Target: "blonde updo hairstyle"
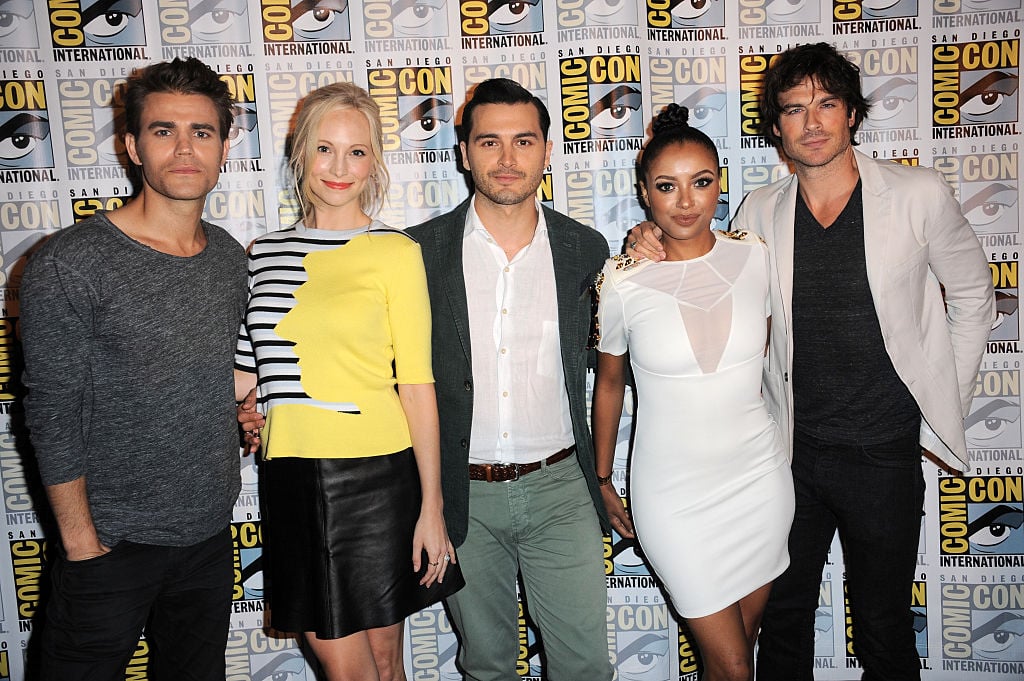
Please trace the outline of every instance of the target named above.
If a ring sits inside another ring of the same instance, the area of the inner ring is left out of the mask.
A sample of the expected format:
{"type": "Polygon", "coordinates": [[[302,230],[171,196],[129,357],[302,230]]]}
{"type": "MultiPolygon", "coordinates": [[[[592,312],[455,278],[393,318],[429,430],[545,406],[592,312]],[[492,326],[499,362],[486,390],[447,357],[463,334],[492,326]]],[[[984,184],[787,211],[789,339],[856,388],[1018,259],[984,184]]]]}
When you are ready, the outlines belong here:
{"type": "Polygon", "coordinates": [[[313,91],[302,100],[290,141],[290,150],[288,166],[293,180],[293,191],[299,203],[304,221],[308,221],[313,212],[313,205],[306,172],[318,145],[320,124],[328,113],[337,109],[353,109],[362,113],[369,123],[371,144],[374,166],[364,190],[360,197],[360,206],[364,213],[372,217],[380,210],[387,196],[390,180],[389,174],[383,160],[382,139],[383,135],[378,104],[362,88],[352,83],[338,82],[321,87],[313,91]]]}

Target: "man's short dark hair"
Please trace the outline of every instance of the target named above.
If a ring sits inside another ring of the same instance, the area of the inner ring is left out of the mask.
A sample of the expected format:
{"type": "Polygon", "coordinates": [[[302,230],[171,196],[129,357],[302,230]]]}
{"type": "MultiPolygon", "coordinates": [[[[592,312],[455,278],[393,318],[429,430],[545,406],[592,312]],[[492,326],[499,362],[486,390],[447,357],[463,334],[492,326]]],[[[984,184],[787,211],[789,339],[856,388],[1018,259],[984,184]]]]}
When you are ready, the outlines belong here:
{"type": "Polygon", "coordinates": [[[544,141],[547,142],[550,123],[550,116],[546,107],[542,101],[515,81],[504,78],[494,78],[479,83],[473,90],[471,99],[464,106],[460,128],[462,142],[468,142],[471,133],[473,113],[476,107],[486,104],[532,104],[536,107],[544,141]]]}
{"type": "Polygon", "coordinates": [[[233,120],[233,108],[234,102],[227,84],[209,67],[194,57],[184,59],[176,58],[172,61],[157,63],[139,71],[129,79],[124,96],[125,123],[126,131],[136,137],[140,134],[141,118],[145,97],[155,93],[168,93],[205,96],[210,99],[218,113],[221,142],[227,139],[233,120]]]}
{"type": "Polygon", "coordinates": [[[851,144],[856,145],[855,133],[868,114],[871,105],[862,93],[859,68],[840,54],[833,45],[824,42],[800,45],[782,52],[771,65],[765,77],[760,107],[761,113],[761,133],[780,148],[783,140],[772,130],[778,124],[782,111],[778,101],[781,93],[801,84],[804,80],[810,78],[818,88],[841,99],[854,115],[854,122],[850,129],[851,144]]]}

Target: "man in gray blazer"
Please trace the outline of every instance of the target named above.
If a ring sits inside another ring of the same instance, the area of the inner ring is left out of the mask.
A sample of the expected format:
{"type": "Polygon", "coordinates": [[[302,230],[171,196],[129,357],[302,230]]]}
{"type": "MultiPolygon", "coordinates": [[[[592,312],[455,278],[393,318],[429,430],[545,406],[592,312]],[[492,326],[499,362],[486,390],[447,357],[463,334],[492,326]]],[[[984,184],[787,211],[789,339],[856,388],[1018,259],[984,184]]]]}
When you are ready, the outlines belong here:
{"type": "Polygon", "coordinates": [[[966,471],[968,458],[963,425],[995,312],[991,276],[979,243],[945,181],[931,169],[877,161],[853,150],[855,132],[871,107],[862,94],[858,69],[827,43],[796,46],[780,54],[766,75],[761,105],[763,131],[785,154],[796,174],[748,194],[730,228],[753,231],[765,239],[771,258],[771,335],[765,374],[764,396],[791,447],[797,509],[789,538],[790,566],[775,582],[762,623],[757,664],[757,681],[810,681],[813,677],[813,624],[823,566],[836,530],[842,541],[855,651],[864,668],[864,681],[920,679],[911,603],[925,487],[921,463],[922,446],[948,467],[966,471]]]}
{"type": "Polygon", "coordinates": [[[606,631],[606,600],[600,520],[604,520],[585,405],[586,348],[591,320],[590,284],[609,252],[601,234],[541,205],[535,196],[553,147],[547,136],[550,119],[544,104],[512,80],[494,79],[479,84],[463,111],[460,149],[475,186],[475,194],[449,213],[407,230],[420,242],[426,267],[433,319],[433,365],[440,415],[445,519],[467,586],[446,602],[460,640],[459,667],[467,679],[482,681],[519,679],[515,667],[519,646],[516,593],[517,573],[521,572],[528,611],[540,630],[546,654],[546,675],[554,681],[612,679],[606,631]]]}

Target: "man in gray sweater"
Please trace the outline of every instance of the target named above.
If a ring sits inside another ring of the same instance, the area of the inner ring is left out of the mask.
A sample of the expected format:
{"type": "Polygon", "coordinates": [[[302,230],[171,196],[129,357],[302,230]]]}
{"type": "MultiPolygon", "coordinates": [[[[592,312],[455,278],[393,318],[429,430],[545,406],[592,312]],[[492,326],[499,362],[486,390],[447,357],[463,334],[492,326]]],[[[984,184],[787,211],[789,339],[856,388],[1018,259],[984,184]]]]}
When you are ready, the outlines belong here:
{"type": "Polygon", "coordinates": [[[122,208],[89,218],[57,234],[29,261],[21,291],[21,325],[25,357],[26,413],[41,475],[60,532],[61,546],[54,556],[53,584],[42,635],[43,679],[121,679],[144,627],[150,650],[150,678],[225,679],[224,659],[233,577],[229,521],[240,484],[232,370],[234,342],[246,300],[246,266],[242,249],[228,233],[201,220],[206,195],[215,185],[227,153],[232,101],[226,85],[207,66],[192,58],[150,66],[130,81],[125,94],[126,148],[141,177],[141,192],[122,208]]]}

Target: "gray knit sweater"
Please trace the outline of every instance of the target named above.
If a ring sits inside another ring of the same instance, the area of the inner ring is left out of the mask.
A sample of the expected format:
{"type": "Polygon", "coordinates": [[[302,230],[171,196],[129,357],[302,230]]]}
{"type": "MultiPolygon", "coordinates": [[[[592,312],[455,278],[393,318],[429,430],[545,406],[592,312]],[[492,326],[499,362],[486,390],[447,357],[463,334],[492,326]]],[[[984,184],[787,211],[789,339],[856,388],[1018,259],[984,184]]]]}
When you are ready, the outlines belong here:
{"type": "Polygon", "coordinates": [[[232,372],[234,346],[247,295],[245,256],[239,244],[222,229],[203,222],[208,246],[192,258],[167,255],[130,239],[100,213],[56,234],[33,256],[25,270],[21,291],[21,328],[25,359],[26,415],[43,482],[49,486],[85,477],[89,504],[100,540],[109,547],[122,541],[185,547],[206,539],[226,527],[240,486],[232,372]]]}

